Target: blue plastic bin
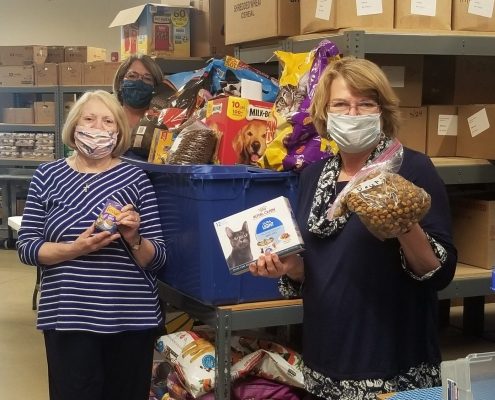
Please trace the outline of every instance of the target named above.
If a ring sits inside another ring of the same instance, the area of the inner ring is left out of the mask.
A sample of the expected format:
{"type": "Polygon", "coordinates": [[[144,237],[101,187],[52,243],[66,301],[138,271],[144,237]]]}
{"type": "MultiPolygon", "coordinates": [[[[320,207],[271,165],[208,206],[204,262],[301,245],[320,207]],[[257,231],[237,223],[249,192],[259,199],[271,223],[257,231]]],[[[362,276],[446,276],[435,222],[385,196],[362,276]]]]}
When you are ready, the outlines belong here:
{"type": "Polygon", "coordinates": [[[158,165],[130,160],[126,160],[142,167],[148,174],[155,188],[160,208],[162,226],[167,243],[167,264],[160,272],[159,279],[177,289],[207,304],[218,305],[267,300],[280,298],[276,279],[254,277],[249,273],[235,276],[230,274],[212,222],[279,196],[287,197],[295,211],[298,175],[287,172],[277,172],[245,166],[229,166],[207,165],[182,166],[158,165]]]}

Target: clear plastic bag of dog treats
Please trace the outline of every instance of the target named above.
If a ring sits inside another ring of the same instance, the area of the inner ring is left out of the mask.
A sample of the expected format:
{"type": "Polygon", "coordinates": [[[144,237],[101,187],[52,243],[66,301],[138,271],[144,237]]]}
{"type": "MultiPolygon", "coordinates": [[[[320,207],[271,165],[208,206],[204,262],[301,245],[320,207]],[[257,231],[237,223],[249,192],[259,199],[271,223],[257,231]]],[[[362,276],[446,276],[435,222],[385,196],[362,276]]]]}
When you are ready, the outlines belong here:
{"type": "Polygon", "coordinates": [[[355,212],[364,224],[374,235],[380,239],[392,238],[409,231],[414,224],[420,221],[429,210],[431,203],[429,193],[397,174],[403,159],[403,148],[399,141],[394,140],[379,157],[359,171],[349,182],[333,204],[328,213],[328,218],[336,218],[348,212],[355,212]]]}

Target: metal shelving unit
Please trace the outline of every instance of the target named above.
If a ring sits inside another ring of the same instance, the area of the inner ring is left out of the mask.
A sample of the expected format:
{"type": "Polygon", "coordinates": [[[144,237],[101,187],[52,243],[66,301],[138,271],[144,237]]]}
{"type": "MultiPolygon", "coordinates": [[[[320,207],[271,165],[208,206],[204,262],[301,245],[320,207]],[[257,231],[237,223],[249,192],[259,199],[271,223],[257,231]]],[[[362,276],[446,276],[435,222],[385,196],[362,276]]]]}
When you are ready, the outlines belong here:
{"type": "MultiPolygon", "coordinates": [[[[248,64],[263,64],[269,62],[277,62],[272,53],[277,50],[296,52],[305,52],[312,49],[324,39],[329,39],[337,45],[344,55],[352,55],[363,58],[367,53],[398,54],[467,55],[495,56],[495,35],[476,33],[459,34],[454,32],[442,34],[430,34],[406,32],[369,32],[361,30],[344,30],[339,32],[323,33],[292,37],[267,43],[242,45],[235,48],[235,56],[248,64]]],[[[228,306],[215,306],[207,305],[160,282],[160,296],[175,307],[188,313],[193,317],[216,329],[216,355],[217,361],[215,399],[230,399],[230,345],[231,330],[294,324],[302,322],[302,304],[299,299],[280,307],[277,302],[265,302],[264,307],[251,305],[251,308],[240,308],[236,305],[228,306]]],[[[475,160],[454,157],[450,158],[435,158],[433,161],[441,177],[447,185],[491,184],[495,183],[495,163],[485,160],[475,160]]],[[[473,269],[462,267],[450,285],[439,293],[439,299],[448,299],[460,297],[469,297],[477,300],[490,293],[491,274],[489,270],[473,269]]]]}

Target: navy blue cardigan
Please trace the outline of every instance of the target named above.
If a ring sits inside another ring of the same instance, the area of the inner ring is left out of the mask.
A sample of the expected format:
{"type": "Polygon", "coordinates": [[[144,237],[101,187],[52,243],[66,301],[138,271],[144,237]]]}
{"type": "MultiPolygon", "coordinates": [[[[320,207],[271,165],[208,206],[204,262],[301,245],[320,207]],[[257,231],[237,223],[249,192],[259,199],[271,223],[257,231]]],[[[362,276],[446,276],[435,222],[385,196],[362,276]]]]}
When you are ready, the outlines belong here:
{"type": "MultiPolygon", "coordinates": [[[[437,291],[447,286],[454,276],[457,257],[451,235],[451,219],[445,186],[430,159],[423,154],[405,148],[403,161],[399,174],[427,191],[431,196],[432,202],[431,209],[420,223],[424,231],[444,247],[449,256],[442,266],[430,279],[423,281],[415,280],[401,267],[400,247],[397,239],[379,240],[370,233],[354,213],[341,232],[329,238],[319,238],[307,230],[307,222],[316,186],[325,161],[315,163],[307,167],[301,174],[298,205],[296,216],[306,245],[306,251],[302,254],[305,266],[305,280],[302,293],[304,301],[303,358],[306,365],[313,370],[333,379],[353,379],[389,378],[424,362],[436,364],[441,361],[437,333],[437,291]]],[[[339,182],[336,189],[341,190],[345,184],[339,182]]]]}

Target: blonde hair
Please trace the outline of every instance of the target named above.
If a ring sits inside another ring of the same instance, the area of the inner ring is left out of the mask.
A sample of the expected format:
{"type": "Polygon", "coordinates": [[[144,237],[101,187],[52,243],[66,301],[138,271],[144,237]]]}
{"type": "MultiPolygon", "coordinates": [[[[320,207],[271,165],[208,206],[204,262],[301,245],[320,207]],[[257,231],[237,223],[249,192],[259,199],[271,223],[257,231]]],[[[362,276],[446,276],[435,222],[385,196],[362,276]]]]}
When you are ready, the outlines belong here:
{"type": "Polygon", "coordinates": [[[76,148],[74,137],[75,129],[82,114],[82,110],[85,104],[91,100],[100,100],[111,112],[115,120],[119,134],[117,136],[117,143],[112,153],[112,157],[118,157],[125,153],[130,148],[131,140],[130,128],[123,108],[115,97],[111,94],[103,90],[87,91],[76,101],[69,112],[62,131],[62,142],[74,151],[76,148]]]}
{"type": "Polygon", "coordinates": [[[399,101],[383,71],[374,63],[368,60],[351,57],[344,57],[329,64],[321,75],[312,100],[309,111],[316,129],[321,136],[326,137],[327,108],[330,100],[331,87],[333,80],[339,77],[343,78],[349,88],[353,93],[372,98],[380,104],[382,123],[382,130],[385,135],[390,138],[396,135],[399,127],[400,113],[398,107],[399,101]]]}

